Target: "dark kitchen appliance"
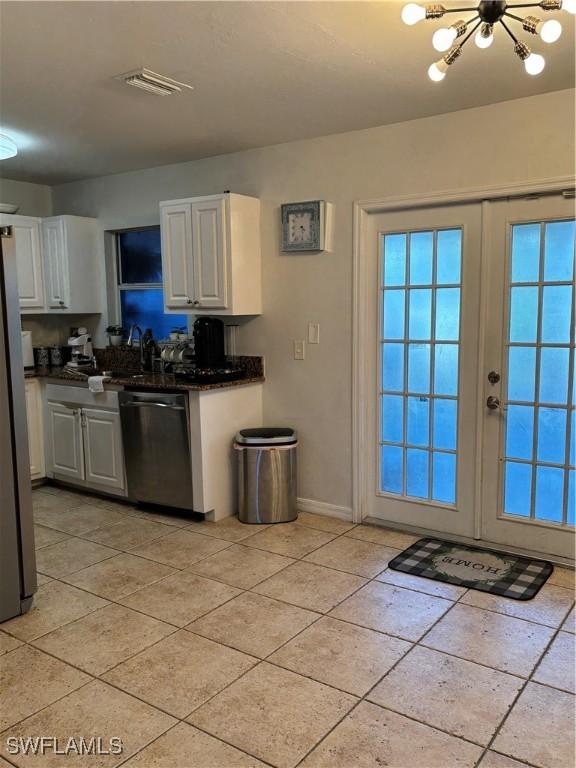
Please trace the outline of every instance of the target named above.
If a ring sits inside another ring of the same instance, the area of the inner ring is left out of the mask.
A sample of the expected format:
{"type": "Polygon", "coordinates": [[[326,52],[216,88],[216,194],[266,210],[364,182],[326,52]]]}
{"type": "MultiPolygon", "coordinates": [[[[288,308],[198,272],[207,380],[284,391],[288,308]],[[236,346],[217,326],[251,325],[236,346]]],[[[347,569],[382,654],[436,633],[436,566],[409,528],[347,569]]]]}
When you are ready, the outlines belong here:
{"type": "Polygon", "coordinates": [[[224,367],[223,365],[225,358],[224,329],[224,325],[222,321],[216,318],[206,317],[198,317],[195,322],[193,327],[194,349],[194,356],[197,367],[203,369],[224,367]]]}
{"type": "Polygon", "coordinates": [[[192,481],[192,466],[187,395],[182,393],[151,392],[145,391],[125,391],[118,394],[129,499],[136,502],[149,503],[189,510],[193,510],[192,481]]]}

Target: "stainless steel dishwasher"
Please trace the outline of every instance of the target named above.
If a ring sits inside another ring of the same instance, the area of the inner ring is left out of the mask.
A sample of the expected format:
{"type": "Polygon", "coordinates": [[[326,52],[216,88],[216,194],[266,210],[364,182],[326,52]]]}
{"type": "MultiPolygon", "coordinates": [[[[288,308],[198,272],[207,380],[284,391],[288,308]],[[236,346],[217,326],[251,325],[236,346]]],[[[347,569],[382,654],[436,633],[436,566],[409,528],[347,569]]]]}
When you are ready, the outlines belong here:
{"type": "Polygon", "coordinates": [[[129,498],[134,501],[193,510],[191,456],[187,394],[170,394],[133,391],[125,391],[118,394],[129,498]]]}

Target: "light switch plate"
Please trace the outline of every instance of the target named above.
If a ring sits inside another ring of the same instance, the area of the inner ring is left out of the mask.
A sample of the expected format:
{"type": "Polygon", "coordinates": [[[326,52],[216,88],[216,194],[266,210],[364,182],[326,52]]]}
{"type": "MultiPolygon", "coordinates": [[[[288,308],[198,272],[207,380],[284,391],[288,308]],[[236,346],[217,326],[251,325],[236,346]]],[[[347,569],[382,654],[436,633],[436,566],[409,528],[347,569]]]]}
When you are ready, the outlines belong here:
{"type": "Polygon", "coordinates": [[[318,323],[308,323],[308,343],[313,344],[320,344],[320,327],[318,323]]]}
{"type": "Polygon", "coordinates": [[[294,340],[294,360],[305,360],[305,340],[301,339],[302,340],[294,340]]]}

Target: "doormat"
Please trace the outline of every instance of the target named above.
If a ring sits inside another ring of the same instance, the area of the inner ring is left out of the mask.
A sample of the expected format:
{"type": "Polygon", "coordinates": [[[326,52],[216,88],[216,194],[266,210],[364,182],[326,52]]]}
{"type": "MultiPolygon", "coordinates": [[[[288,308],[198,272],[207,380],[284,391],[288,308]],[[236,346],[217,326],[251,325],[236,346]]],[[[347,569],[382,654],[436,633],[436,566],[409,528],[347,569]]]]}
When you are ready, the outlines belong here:
{"type": "Polygon", "coordinates": [[[461,586],[517,600],[530,600],[536,595],[553,571],[553,566],[550,562],[490,551],[484,549],[427,538],[423,538],[413,544],[388,563],[388,568],[408,574],[461,586]]]}

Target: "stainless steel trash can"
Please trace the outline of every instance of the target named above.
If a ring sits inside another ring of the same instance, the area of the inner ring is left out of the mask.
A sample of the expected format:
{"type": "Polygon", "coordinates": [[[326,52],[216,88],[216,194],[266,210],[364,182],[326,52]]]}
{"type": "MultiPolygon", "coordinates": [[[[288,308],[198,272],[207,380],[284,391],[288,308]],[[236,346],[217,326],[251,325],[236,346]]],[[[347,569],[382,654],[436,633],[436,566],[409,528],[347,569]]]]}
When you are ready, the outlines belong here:
{"type": "Polygon", "coordinates": [[[244,523],[259,524],[267,524],[294,521],[297,517],[297,434],[292,428],[275,427],[246,429],[240,430],[236,436],[234,445],[238,458],[238,504],[239,520],[244,523]]]}

